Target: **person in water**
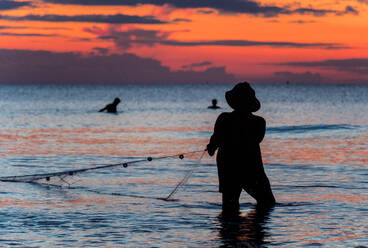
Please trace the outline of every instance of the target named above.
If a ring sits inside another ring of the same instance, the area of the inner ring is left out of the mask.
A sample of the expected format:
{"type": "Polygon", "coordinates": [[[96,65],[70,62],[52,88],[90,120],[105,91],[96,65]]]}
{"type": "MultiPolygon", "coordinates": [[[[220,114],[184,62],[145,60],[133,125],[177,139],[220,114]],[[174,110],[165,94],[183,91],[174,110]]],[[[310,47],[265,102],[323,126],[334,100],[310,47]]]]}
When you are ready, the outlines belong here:
{"type": "Polygon", "coordinates": [[[117,106],[120,102],[120,99],[119,98],[115,98],[113,102],[109,104],[108,104],[103,108],[99,110],[99,112],[103,112],[103,111],[107,110],[108,113],[117,113],[117,106]]]}
{"type": "Polygon", "coordinates": [[[260,143],[263,139],[265,134],[266,122],[262,117],[252,114],[260,109],[261,105],[255,95],[255,92],[247,82],[236,84],[233,89],[226,92],[225,97],[227,102],[234,111],[221,113],[218,117],[215,124],[213,134],[207,147],[207,151],[211,157],[218,148],[217,159],[217,163],[219,182],[219,190],[222,194],[222,206],[223,212],[237,213],[239,210],[239,199],[242,189],[243,189],[257,201],[257,206],[262,207],[272,207],[275,203],[275,199],[272,192],[269,181],[265,173],[261,156],[260,143]]]}
{"type": "Polygon", "coordinates": [[[212,109],[218,109],[221,107],[217,106],[217,99],[212,99],[212,105],[207,108],[212,109]]]}

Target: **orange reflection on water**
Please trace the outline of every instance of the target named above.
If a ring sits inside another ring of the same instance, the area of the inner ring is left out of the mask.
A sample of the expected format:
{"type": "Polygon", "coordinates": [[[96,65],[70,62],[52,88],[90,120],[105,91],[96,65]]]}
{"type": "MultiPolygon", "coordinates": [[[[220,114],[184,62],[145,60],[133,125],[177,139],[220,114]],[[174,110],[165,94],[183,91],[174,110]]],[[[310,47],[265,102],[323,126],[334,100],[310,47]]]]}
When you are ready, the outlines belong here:
{"type": "Polygon", "coordinates": [[[360,194],[340,194],[336,193],[334,194],[330,194],[320,195],[319,194],[318,199],[322,201],[331,200],[341,201],[348,204],[363,204],[368,202],[368,195],[360,194]]]}
{"type": "MultiPolygon", "coordinates": [[[[208,141],[210,133],[206,136],[194,135],[189,132],[208,132],[212,131],[212,126],[191,127],[187,126],[175,127],[155,127],[139,126],[137,127],[93,127],[71,128],[22,128],[1,130],[0,139],[0,150],[2,155],[49,155],[72,154],[86,154],[106,156],[154,156],[172,154],[204,149],[208,141]]],[[[328,137],[310,137],[283,139],[268,137],[261,143],[263,158],[266,163],[341,164],[345,164],[362,166],[368,164],[368,151],[366,147],[367,133],[362,135],[342,138],[338,136],[334,138],[328,137]]],[[[194,159],[198,159],[198,154],[187,155],[194,159]]]]}
{"type": "MultiPolygon", "coordinates": [[[[333,243],[333,241],[344,241],[364,238],[366,236],[362,233],[356,232],[351,232],[351,226],[338,225],[334,226],[328,225],[330,226],[323,226],[325,225],[320,226],[308,225],[307,224],[302,226],[298,226],[299,229],[303,230],[303,232],[299,234],[294,235],[294,239],[299,240],[303,243],[308,245],[320,243],[319,244],[333,243]],[[321,227],[327,228],[333,230],[321,232],[321,227]]],[[[316,217],[318,220],[319,218],[317,215],[316,217]]]]}
{"type": "Polygon", "coordinates": [[[297,139],[266,139],[262,144],[262,150],[264,161],[267,163],[273,163],[277,162],[284,163],[322,164],[345,164],[362,166],[368,164],[368,151],[366,142],[368,139],[368,135],[363,135],[346,138],[348,139],[339,139],[340,137],[334,138],[336,139],[322,137],[322,138],[317,137],[297,139]]]}
{"type": "Polygon", "coordinates": [[[105,205],[109,205],[118,201],[112,196],[101,196],[97,198],[95,196],[94,198],[80,197],[76,199],[66,199],[51,201],[53,200],[44,199],[32,200],[12,198],[0,198],[0,208],[10,207],[25,208],[31,208],[31,209],[48,206],[56,207],[65,207],[65,203],[68,203],[72,205],[84,205],[88,204],[105,205]]]}
{"type": "Polygon", "coordinates": [[[176,137],[175,133],[180,132],[195,132],[208,131],[208,127],[157,127],[153,128],[147,127],[121,128],[112,127],[110,128],[95,128],[87,127],[85,128],[66,129],[51,128],[47,129],[43,128],[37,129],[25,128],[4,130],[0,136],[0,150],[3,155],[41,155],[80,154],[88,154],[108,156],[114,155],[123,156],[144,156],[148,154],[154,155],[155,154],[180,153],[184,151],[192,151],[199,147],[204,148],[208,141],[206,138],[186,138],[185,134],[181,133],[180,137],[176,137]]]}
{"type": "Polygon", "coordinates": [[[360,239],[365,237],[364,230],[360,230],[356,232],[353,232],[349,223],[341,222],[335,219],[335,217],[329,214],[317,214],[293,215],[291,214],[287,217],[283,217],[283,221],[287,223],[288,226],[283,230],[284,234],[288,236],[288,240],[298,240],[307,245],[316,244],[323,244],[330,243],[334,241],[343,241],[347,240],[360,239]],[[304,230],[301,232],[297,230],[304,230]],[[323,229],[323,232],[320,230],[323,229]]]}
{"type": "MultiPolygon", "coordinates": [[[[306,193],[301,195],[300,194],[292,195],[292,197],[290,197],[290,195],[285,194],[281,194],[277,195],[277,200],[280,202],[317,202],[336,201],[340,201],[347,204],[363,204],[367,202],[368,202],[368,195],[360,194],[356,194],[348,193],[350,194],[336,193],[326,193],[320,192],[317,194],[310,194],[306,193]]],[[[277,185],[275,182],[273,185],[277,185]]]]}
{"type": "Polygon", "coordinates": [[[76,199],[65,200],[65,202],[75,206],[82,205],[92,204],[95,205],[108,205],[113,204],[117,202],[117,200],[110,196],[111,197],[105,196],[101,196],[97,197],[91,198],[84,197],[80,197],[76,199]]]}
{"type": "Polygon", "coordinates": [[[39,201],[34,201],[21,199],[5,198],[0,198],[0,208],[11,207],[17,207],[28,208],[32,208],[41,204],[39,201]]]}

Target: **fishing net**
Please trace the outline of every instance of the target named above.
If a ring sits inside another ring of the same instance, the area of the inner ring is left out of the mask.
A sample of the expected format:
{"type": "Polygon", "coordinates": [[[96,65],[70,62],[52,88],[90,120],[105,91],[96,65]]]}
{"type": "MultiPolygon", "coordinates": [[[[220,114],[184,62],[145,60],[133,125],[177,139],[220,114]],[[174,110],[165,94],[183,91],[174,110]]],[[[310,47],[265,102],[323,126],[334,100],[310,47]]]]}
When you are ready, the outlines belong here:
{"type": "MultiPolygon", "coordinates": [[[[202,150],[199,151],[194,151],[180,154],[157,157],[147,157],[143,159],[140,159],[126,162],[89,167],[80,169],[68,170],[58,172],[44,173],[12,176],[8,176],[0,177],[0,181],[5,182],[32,183],[34,183],[51,186],[65,187],[65,186],[69,187],[73,185],[80,180],[79,176],[85,173],[97,170],[101,170],[111,168],[121,167],[126,168],[130,165],[145,162],[150,162],[154,160],[158,160],[170,158],[178,158],[182,160],[187,155],[203,152],[199,159],[196,163],[198,165],[206,152],[202,150]]],[[[171,192],[164,200],[168,200],[184,185],[185,185],[193,173],[196,167],[194,167],[187,172],[182,180],[180,180],[171,192]]]]}

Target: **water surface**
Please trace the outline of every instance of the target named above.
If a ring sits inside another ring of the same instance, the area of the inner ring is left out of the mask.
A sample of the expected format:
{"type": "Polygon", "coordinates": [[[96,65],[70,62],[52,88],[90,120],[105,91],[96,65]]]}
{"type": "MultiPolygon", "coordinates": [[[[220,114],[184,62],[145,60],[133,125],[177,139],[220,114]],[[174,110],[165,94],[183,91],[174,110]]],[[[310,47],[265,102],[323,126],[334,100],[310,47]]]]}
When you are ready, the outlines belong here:
{"type": "MultiPolygon", "coordinates": [[[[363,247],[368,245],[368,185],[368,86],[256,85],[255,89],[263,107],[258,113],[266,119],[268,128],[262,147],[263,159],[278,205],[268,213],[257,211],[253,200],[243,192],[241,199],[241,216],[232,220],[221,218],[221,196],[218,192],[215,158],[206,156],[198,164],[199,152],[182,160],[173,158],[135,164],[131,166],[98,170],[68,178],[66,183],[57,180],[51,182],[63,187],[37,184],[0,182],[0,247],[237,247],[313,247],[363,247]],[[175,194],[170,202],[163,200],[190,169],[195,171],[188,183],[175,194]]],[[[101,85],[38,86],[2,85],[0,89],[0,164],[2,176],[52,172],[116,163],[204,149],[212,132],[214,122],[221,111],[230,111],[223,96],[229,85],[127,85],[123,86],[101,85]],[[121,98],[117,115],[96,112],[117,97],[121,98]],[[212,98],[217,98],[220,110],[206,109],[212,98]]]]}

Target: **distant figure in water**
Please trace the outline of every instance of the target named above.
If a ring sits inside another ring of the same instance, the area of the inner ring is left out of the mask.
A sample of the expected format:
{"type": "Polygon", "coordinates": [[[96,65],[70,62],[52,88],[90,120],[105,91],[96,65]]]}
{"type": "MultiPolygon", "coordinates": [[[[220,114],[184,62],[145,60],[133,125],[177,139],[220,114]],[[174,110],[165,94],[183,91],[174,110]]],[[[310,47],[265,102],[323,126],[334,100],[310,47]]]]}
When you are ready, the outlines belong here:
{"type": "Polygon", "coordinates": [[[113,102],[109,104],[108,104],[103,108],[99,110],[99,112],[103,112],[103,111],[107,110],[108,113],[117,113],[117,106],[120,102],[120,99],[119,98],[115,98],[113,102]]]}
{"type": "Polygon", "coordinates": [[[212,99],[212,105],[207,108],[212,109],[218,109],[221,107],[217,106],[217,99],[212,99]]]}
{"type": "Polygon", "coordinates": [[[262,117],[252,114],[260,109],[261,105],[255,95],[255,92],[247,82],[237,84],[232,90],[226,92],[225,96],[227,102],[234,111],[221,113],[217,119],[214,128],[214,132],[207,147],[208,154],[212,157],[218,148],[217,159],[217,163],[219,182],[219,190],[222,194],[222,205],[223,213],[237,214],[239,211],[239,199],[242,189],[243,189],[256,200],[258,207],[271,208],[275,203],[275,199],[272,192],[269,181],[265,173],[263,165],[260,147],[260,143],[263,139],[265,134],[266,122],[262,117]]]}

